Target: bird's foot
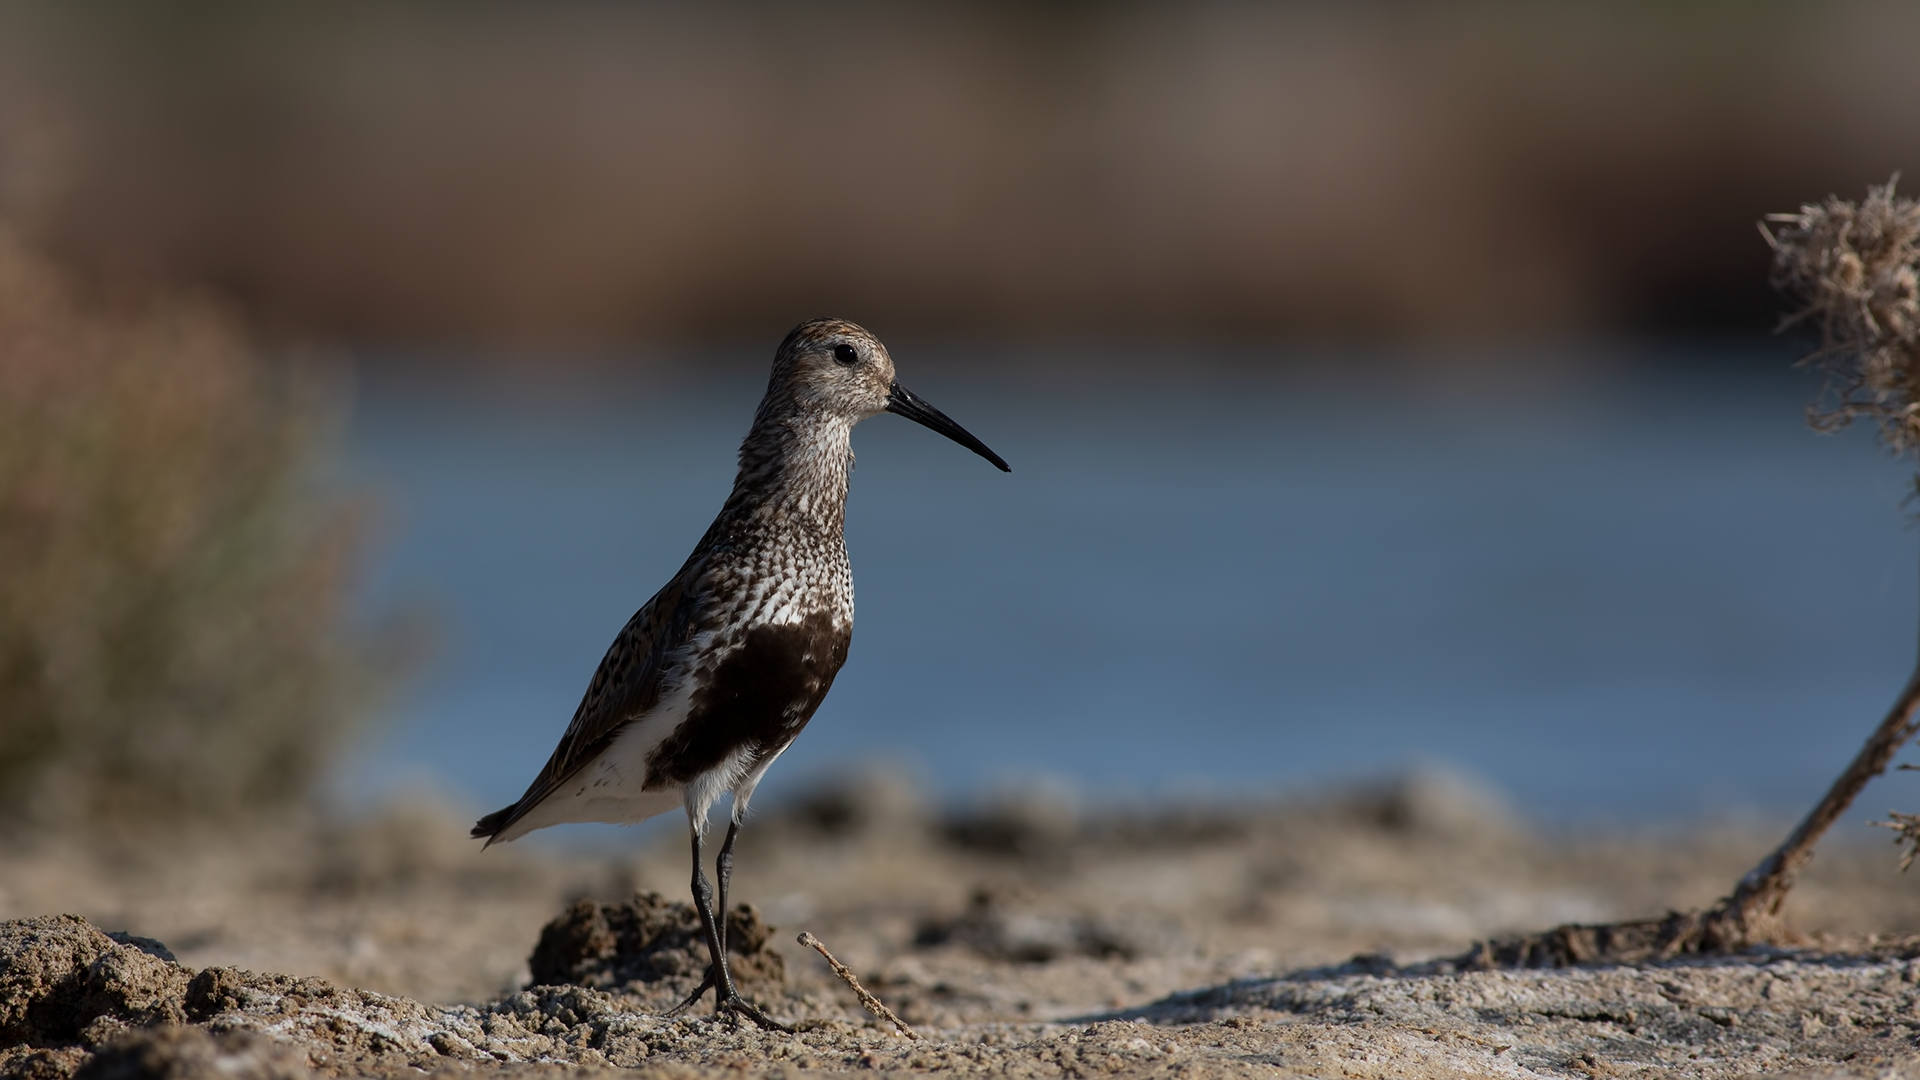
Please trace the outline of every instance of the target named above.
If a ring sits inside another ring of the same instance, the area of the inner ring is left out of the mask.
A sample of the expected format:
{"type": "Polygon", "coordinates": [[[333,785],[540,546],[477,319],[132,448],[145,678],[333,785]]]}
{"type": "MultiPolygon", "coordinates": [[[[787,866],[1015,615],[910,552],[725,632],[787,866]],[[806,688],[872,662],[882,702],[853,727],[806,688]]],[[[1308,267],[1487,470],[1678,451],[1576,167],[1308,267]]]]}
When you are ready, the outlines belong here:
{"type": "Polygon", "coordinates": [[[763,1029],[790,1034],[794,1033],[792,1028],[774,1020],[743,996],[736,992],[729,995],[721,996],[716,1006],[716,1016],[722,1012],[729,1012],[737,1016],[744,1016],[763,1029]]]}
{"type": "Polygon", "coordinates": [[[710,967],[702,982],[686,999],[663,1014],[666,1018],[681,1015],[697,1002],[707,991],[715,986],[716,981],[714,970],[710,967]]]}
{"type": "MultiPolygon", "coordinates": [[[[770,1018],[760,1009],[730,986],[716,994],[715,1016],[730,1014],[736,1017],[744,1017],[764,1029],[792,1033],[792,1029],[770,1018]]],[[[662,1015],[669,1017],[678,1016],[692,1007],[710,989],[714,988],[717,982],[714,970],[710,967],[702,982],[686,999],[662,1015]]]]}

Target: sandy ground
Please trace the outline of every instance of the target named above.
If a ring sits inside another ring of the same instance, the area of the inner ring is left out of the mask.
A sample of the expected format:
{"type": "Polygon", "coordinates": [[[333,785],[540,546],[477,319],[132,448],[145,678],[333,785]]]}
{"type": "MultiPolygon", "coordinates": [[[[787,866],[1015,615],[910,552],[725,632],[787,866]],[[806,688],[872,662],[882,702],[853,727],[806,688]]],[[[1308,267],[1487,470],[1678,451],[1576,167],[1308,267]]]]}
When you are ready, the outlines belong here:
{"type": "MultiPolygon", "coordinates": [[[[1566,923],[1656,914],[1713,900],[1776,838],[1773,829],[1724,827],[1611,834],[1548,833],[1527,827],[1482,793],[1436,775],[1321,798],[1247,808],[1144,807],[1086,812],[1042,794],[1018,795],[962,816],[933,814],[902,778],[876,773],[819,791],[755,819],[741,839],[734,897],[758,905],[786,978],[758,979],[748,989],[775,1015],[800,1025],[794,1037],[754,1031],[705,1016],[661,1019],[658,1006],[685,987],[658,985],[527,990],[528,957],[546,924],[579,898],[618,901],[655,889],[670,900],[686,895],[685,843],[672,829],[639,838],[631,851],[574,852],[517,845],[480,851],[464,838],[464,816],[435,807],[398,808],[356,824],[317,824],[164,844],[45,844],[6,852],[0,918],[82,915],[100,928],[163,941],[181,966],[153,976],[197,1023],[177,1038],[295,1040],[285,1075],[391,1073],[433,1067],[523,1069],[575,1065],[794,1070],[992,1071],[1019,1075],[1632,1075],[1639,1071],[1721,1076],[1884,1067],[1920,1057],[1920,877],[1899,875],[1891,846],[1876,834],[1829,845],[1791,901],[1791,923],[1807,936],[1794,948],[1711,962],[1573,972],[1449,972],[1395,967],[1462,952],[1474,939],[1566,923]],[[916,1043],[874,1023],[813,953],[793,944],[798,930],[820,937],[925,1038],[916,1043]],[[204,968],[280,975],[233,974],[222,1006],[196,1006],[186,977],[204,968]],[[341,1032],[387,1031],[373,1042],[341,1032]]],[[[236,1042],[166,1050],[121,1047],[122,1059],[88,1054],[126,1036],[102,1019],[72,1048],[18,1046],[0,1068],[19,1075],[62,1076],[88,1061],[198,1061],[212,1073],[220,1053],[280,1076],[263,1051],[236,1042]]],[[[4,1033],[5,972],[0,970],[0,1034],[4,1033]]]]}

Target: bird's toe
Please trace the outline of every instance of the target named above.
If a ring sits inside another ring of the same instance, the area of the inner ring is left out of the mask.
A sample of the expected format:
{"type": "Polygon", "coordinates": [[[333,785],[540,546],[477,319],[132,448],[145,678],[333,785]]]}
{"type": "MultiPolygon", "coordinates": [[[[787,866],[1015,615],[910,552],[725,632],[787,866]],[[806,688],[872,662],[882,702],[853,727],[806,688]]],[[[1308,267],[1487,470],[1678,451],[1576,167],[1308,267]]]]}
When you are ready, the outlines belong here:
{"type": "Polygon", "coordinates": [[[737,1016],[743,1016],[764,1029],[789,1034],[794,1033],[792,1028],[769,1017],[764,1011],[742,996],[736,993],[722,1000],[718,1008],[737,1016]]]}
{"type": "MultiPolygon", "coordinates": [[[[716,981],[713,969],[710,966],[700,985],[686,998],[681,1002],[667,1011],[663,1016],[672,1017],[677,1016],[685,1012],[700,1000],[708,990],[714,987],[716,981]]],[[[720,1010],[720,1002],[716,1001],[716,1012],[720,1010]]]]}

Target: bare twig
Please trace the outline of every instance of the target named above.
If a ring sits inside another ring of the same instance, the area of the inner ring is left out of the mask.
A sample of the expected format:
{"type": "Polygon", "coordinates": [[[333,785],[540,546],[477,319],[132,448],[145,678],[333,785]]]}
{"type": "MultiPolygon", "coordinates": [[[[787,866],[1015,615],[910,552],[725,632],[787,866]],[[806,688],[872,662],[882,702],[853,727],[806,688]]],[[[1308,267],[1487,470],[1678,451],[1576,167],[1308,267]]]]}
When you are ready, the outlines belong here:
{"type": "Polygon", "coordinates": [[[920,1036],[872,994],[864,988],[852,971],[834,957],[820,940],[808,932],[802,931],[797,938],[798,944],[815,949],[825,960],[836,975],[848,984],[865,1008],[875,1016],[894,1025],[910,1039],[918,1040],[920,1036]]]}
{"type": "Polygon", "coordinates": [[[1920,852],[1920,814],[1911,814],[1889,811],[1890,821],[1873,821],[1870,824],[1895,830],[1897,834],[1895,842],[1903,847],[1902,857],[1899,866],[1902,872],[1908,870],[1920,852]]]}

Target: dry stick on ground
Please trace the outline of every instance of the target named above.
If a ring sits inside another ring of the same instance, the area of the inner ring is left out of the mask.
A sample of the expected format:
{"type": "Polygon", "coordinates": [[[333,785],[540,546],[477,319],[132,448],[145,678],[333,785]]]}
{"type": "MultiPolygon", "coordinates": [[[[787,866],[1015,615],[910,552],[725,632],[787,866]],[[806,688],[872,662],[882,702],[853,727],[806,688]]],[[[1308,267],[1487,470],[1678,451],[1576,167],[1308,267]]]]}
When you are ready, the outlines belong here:
{"type": "Polygon", "coordinates": [[[920,1036],[887,1007],[862,986],[852,971],[833,956],[821,941],[810,933],[803,931],[797,937],[798,944],[814,949],[823,957],[835,974],[848,984],[865,1008],[876,1017],[892,1024],[911,1039],[918,1040],[920,1036]]]}
{"type": "MultiPolygon", "coordinates": [[[[1894,455],[1920,457],[1920,201],[1895,197],[1896,177],[1857,205],[1834,197],[1791,214],[1770,216],[1779,232],[1762,231],[1775,252],[1774,284],[1800,303],[1783,325],[1814,323],[1821,329],[1821,346],[1801,363],[1827,376],[1821,398],[1808,408],[1809,420],[1817,430],[1835,431],[1861,419],[1876,422],[1883,445],[1894,455]]],[[[1674,913],[1664,918],[1597,926],[1564,926],[1526,938],[1481,943],[1459,960],[1473,966],[1560,965],[1590,960],[1658,958],[1689,952],[1729,951],[1784,938],[1780,908],[1824,832],[1843,815],[1867,783],[1884,772],[1895,755],[1920,729],[1920,664],[1882,722],[1844,772],[1784,842],[1741,879],[1732,893],[1706,912],[1674,913]]],[[[1912,845],[1915,836],[1897,824],[1912,845]]]]}

